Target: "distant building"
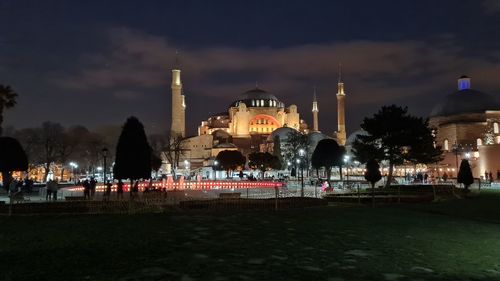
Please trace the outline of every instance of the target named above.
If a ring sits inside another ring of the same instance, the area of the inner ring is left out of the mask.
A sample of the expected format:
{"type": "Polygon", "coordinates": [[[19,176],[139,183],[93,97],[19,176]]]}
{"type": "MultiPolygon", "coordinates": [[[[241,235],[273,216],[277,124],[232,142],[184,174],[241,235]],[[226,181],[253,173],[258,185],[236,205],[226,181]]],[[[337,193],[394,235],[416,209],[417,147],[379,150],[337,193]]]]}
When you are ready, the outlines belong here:
{"type": "Polygon", "coordinates": [[[471,78],[463,76],[458,79],[458,90],[444,97],[444,99],[435,105],[431,112],[429,122],[431,126],[437,129],[436,139],[436,143],[441,146],[444,151],[445,158],[441,163],[442,168],[442,173],[446,172],[450,176],[456,177],[457,167],[463,158],[469,158],[471,165],[475,177],[484,176],[486,172],[491,172],[496,180],[497,170],[500,170],[500,133],[499,129],[500,119],[500,104],[496,97],[471,88],[471,78]]]}
{"type": "Polygon", "coordinates": [[[305,134],[309,134],[314,146],[309,149],[314,150],[315,144],[321,139],[329,137],[338,140],[340,145],[345,145],[346,138],[345,123],[345,101],[344,85],[339,74],[337,97],[338,123],[338,131],[333,133],[331,137],[321,133],[319,127],[319,109],[315,89],[313,95],[312,105],[313,125],[312,131],[300,116],[297,106],[293,104],[288,106],[274,95],[258,87],[245,92],[235,99],[230,105],[226,111],[210,116],[199,125],[197,136],[185,136],[185,112],[186,108],[185,97],[182,90],[181,69],[173,69],[172,74],[172,111],[171,136],[179,135],[185,138],[183,142],[183,152],[180,161],[188,160],[192,169],[212,164],[215,157],[222,150],[238,150],[247,155],[252,152],[272,150],[273,136],[295,131],[305,134]]]}

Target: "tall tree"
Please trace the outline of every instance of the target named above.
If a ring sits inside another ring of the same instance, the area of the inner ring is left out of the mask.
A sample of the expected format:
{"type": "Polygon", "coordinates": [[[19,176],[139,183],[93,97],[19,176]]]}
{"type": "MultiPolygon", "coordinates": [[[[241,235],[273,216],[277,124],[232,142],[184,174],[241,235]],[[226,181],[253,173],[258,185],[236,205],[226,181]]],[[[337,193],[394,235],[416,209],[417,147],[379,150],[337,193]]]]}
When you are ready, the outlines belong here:
{"type": "Polygon", "coordinates": [[[45,170],[44,175],[44,179],[46,182],[49,174],[51,165],[58,160],[60,155],[59,152],[64,136],[64,128],[61,124],[48,121],[41,124],[40,131],[39,147],[40,151],[40,160],[44,165],[45,170]]]}
{"type": "Polygon", "coordinates": [[[2,176],[4,189],[8,189],[10,183],[12,171],[26,171],[28,168],[28,160],[25,152],[20,143],[16,139],[9,137],[0,137],[0,172],[2,176]]]}
{"type": "Polygon", "coordinates": [[[280,169],[281,165],[278,157],[267,152],[263,153],[264,152],[256,152],[248,155],[249,162],[248,164],[250,168],[260,170],[262,174],[262,178],[264,178],[264,174],[266,170],[271,169],[280,169]]]}
{"type": "MultiPolygon", "coordinates": [[[[308,151],[309,139],[306,135],[294,130],[288,133],[287,136],[286,141],[283,146],[283,154],[287,162],[293,163],[296,171],[298,167],[296,161],[300,157],[299,152],[302,148],[306,152],[308,151]]],[[[309,167],[309,159],[308,155],[305,155],[306,167],[309,167]]]]}
{"type": "Polygon", "coordinates": [[[372,189],[372,207],[374,207],[375,201],[375,183],[379,181],[382,178],[379,165],[377,161],[374,159],[370,159],[366,164],[366,171],[364,175],[364,178],[369,182],[370,182],[372,189]]]}
{"type": "Polygon", "coordinates": [[[2,131],[3,131],[2,127],[3,121],[3,115],[4,109],[8,109],[13,107],[16,105],[17,101],[16,101],[18,94],[9,86],[1,85],[0,83],[0,136],[2,136],[2,131]]]}
{"type": "Polygon", "coordinates": [[[220,168],[226,171],[227,175],[228,179],[229,178],[230,172],[235,170],[239,167],[244,166],[246,161],[246,157],[242,155],[242,153],[236,150],[226,150],[219,152],[215,159],[218,161],[220,168]]]}
{"type": "Polygon", "coordinates": [[[468,191],[470,186],[474,181],[473,175],[471,169],[469,162],[467,159],[463,159],[461,162],[459,170],[457,177],[457,181],[458,183],[462,183],[464,186],[466,191],[468,191]]]}
{"type": "Polygon", "coordinates": [[[316,169],[324,168],[326,172],[328,184],[330,182],[331,173],[332,167],[338,166],[341,174],[342,172],[341,167],[343,163],[343,159],[345,152],[344,148],[339,146],[335,140],[331,139],[324,139],[319,141],[314,151],[311,160],[312,167],[316,169]]]}
{"type": "Polygon", "coordinates": [[[134,180],[150,178],[152,169],[151,166],[151,148],[146,137],[143,125],[136,117],[129,117],[123,127],[116,149],[115,164],[113,168],[115,179],[129,179],[132,187],[134,180]]]}
{"type": "Polygon", "coordinates": [[[383,106],[373,117],[365,118],[360,127],[367,132],[367,135],[358,135],[353,144],[353,153],[358,161],[364,163],[372,158],[379,161],[387,161],[389,165],[389,170],[386,186],[387,188],[392,180],[394,166],[402,164],[409,157],[418,161],[432,159],[436,159],[435,152],[440,150],[434,147],[434,137],[427,121],[421,118],[409,115],[407,107],[402,108],[395,105],[383,106]],[[409,151],[408,155],[403,152],[409,151]]]}

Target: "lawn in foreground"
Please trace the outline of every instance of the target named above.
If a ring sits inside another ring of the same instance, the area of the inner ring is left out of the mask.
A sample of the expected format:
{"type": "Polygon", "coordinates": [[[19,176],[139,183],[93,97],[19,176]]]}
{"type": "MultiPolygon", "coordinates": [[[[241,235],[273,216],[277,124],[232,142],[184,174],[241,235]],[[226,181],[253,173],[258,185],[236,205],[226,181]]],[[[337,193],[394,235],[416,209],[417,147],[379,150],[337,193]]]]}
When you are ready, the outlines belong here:
{"type": "Polygon", "coordinates": [[[79,216],[42,216],[1,218],[0,279],[9,280],[338,280],[500,280],[500,221],[493,220],[500,217],[500,197],[486,197],[434,204],[391,206],[374,208],[358,207],[328,207],[272,212],[255,211],[199,212],[185,212],[170,214],[79,216]],[[488,220],[481,220],[486,212],[488,220]]]}

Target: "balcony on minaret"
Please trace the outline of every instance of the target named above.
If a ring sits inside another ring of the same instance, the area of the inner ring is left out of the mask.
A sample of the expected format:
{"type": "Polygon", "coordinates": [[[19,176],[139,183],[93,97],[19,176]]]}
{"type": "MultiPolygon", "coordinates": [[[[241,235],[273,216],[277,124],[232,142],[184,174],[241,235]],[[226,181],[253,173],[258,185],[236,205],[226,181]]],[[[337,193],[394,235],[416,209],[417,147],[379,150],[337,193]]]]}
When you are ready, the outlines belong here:
{"type": "Polygon", "coordinates": [[[179,70],[174,69],[173,71],[172,69],[172,86],[182,86],[181,77],[181,71],[179,70]]]}

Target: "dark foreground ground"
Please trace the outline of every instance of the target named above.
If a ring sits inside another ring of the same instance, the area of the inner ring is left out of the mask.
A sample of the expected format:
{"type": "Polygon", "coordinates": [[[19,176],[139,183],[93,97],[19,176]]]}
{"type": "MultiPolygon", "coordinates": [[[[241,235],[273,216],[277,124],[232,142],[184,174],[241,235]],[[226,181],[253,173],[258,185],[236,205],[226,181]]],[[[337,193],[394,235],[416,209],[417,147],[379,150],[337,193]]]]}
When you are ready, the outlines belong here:
{"type": "Polygon", "coordinates": [[[413,205],[395,205],[375,208],[342,206],[321,207],[277,211],[234,211],[214,212],[202,211],[165,214],[70,216],[24,216],[0,218],[0,280],[244,280],[440,280],[500,280],[500,194],[489,192],[475,198],[438,203],[413,205]]]}

